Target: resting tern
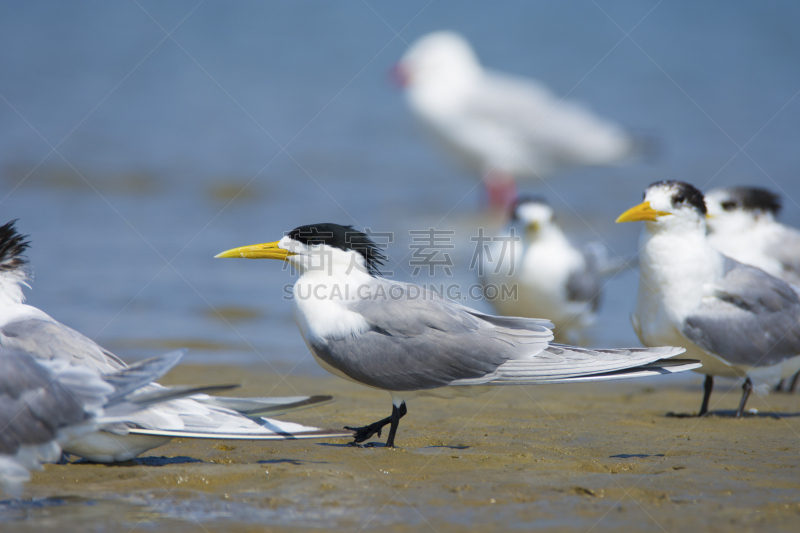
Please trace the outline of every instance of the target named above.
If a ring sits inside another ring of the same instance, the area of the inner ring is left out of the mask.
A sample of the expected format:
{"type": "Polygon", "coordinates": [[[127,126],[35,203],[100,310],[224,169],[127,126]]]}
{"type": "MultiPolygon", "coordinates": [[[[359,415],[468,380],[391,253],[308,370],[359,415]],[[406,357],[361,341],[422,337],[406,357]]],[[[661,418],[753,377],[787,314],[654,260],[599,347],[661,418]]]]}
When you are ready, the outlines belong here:
{"type": "Polygon", "coordinates": [[[116,425],[129,419],[130,415],[149,406],[214,387],[199,388],[150,390],[149,383],[168,372],[181,358],[183,351],[173,352],[164,356],[144,361],[115,373],[104,375],[89,367],[69,365],[65,360],[39,360],[21,352],[0,348],[0,486],[15,496],[20,496],[22,482],[29,480],[29,470],[41,468],[41,463],[57,461],[61,455],[61,447],[72,441],[97,432],[105,425],[116,425]]]}
{"type": "MultiPolygon", "coordinates": [[[[264,414],[273,416],[331,400],[329,396],[274,398],[226,398],[200,394],[152,406],[137,413],[124,423],[104,427],[104,431],[90,434],[83,439],[71,441],[64,446],[65,451],[96,462],[124,461],[163,444],[175,437],[266,440],[270,439],[348,437],[350,433],[311,427],[265,418],[264,414]]],[[[104,374],[123,371],[128,367],[123,361],[88,338],[55,320],[37,308],[24,304],[23,286],[28,286],[29,273],[24,253],[29,243],[17,232],[13,220],[0,228],[0,347],[20,351],[40,360],[60,360],[104,374]]],[[[163,386],[153,383],[149,386],[155,390],[162,390],[163,386]]]]}
{"type": "Polygon", "coordinates": [[[386,257],[367,235],[348,226],[326,223],[297,227],[279,241],[227,250],[216,257],[277,259],[288,262],[300,274],[294,285],[293,311],[298,328],[310,351],[321,366],[335,375],[374,388],[391,392],[393,408],[391,416],[369,425],[353,429],[356,433],[353,445],[367,440],[390,424],[386,447],[393,447],[400,418],[407,413],[406,401],[418,395],[430,395],[446,398],[480,392],[483,385],[559,383],[602,380],[670,373],[698,367],[698,361],[666,359],[684,352],[681,348],[586,349],[552,343],[552,324],[547,320],[487,315],[453,302],[413,284],[397,282],[380,277],[379,268],[386,257]]]}
{"type": "Polygon", "coordinates": [[[705,198],[707,208],[710,217],[707,222],[709,243],[725,255],[743,263],[758,267],[770,274],[796,286],[800,286],[800,230],[782,224],[775,219],[782,208],[780,197],[770,191],[755,187],[734,187],[732,188],[716,188],[706,193],[705,198]]]}
{"type": "Polygon", "coordinates": [[[740,417],[755,383],[759,392],[800,370],[800,298],[791,286],[758,268],[740,263],[724,255],[711,246],[706,235],[706,206],[702,193],[690,184],[678,180],[653,183],[646,189],[643,202],[622,214],[616,222],[646,221],[639,243],[640,282],[635,310],[631,317],[633,326],[643,344],[650,346],[669,344],[685,346],[688,356],[703,361],[701,372],[706,374],[705,392],[699,416],[706,414],[715,376],[745,378],[742,397],[736,416],[740,417]]]}
{"type": "Polygon", "coordinates": [[[394,71],[399,83],[404,86],[407,102],[412,112],[439,143],[468,169],[484,178],[491,206],[505,210],[515,195],[514,178],[535,179],[569,167],[608,165],[624,160],[635,151],[636,143],[621,127],[598,116],[577,103],[561,99],[540,83],[487,70],[482,67],[470,45],[462,35],[449,31],[438,31],[424,36],[413,43],[395,67],[394,71]]]}
{"type": "Polygon", "coordinates": [[[516,202],[508,231],[502,236],[493,238],[491,243],[481,255],[482,264],[479,274],[488,300],[500,315],[532,318],[546,316],[554,324],[556,340],[563,341],[592,323],[599,305],[603,276],[623,266],[609,261],[607,249],[600,243],[591,243],[580,250],[572,245],[556,221],[555,212],[547,200],[541,197],[526,197],[516,202]]]}
{"type": "MultiPolygon", "coordinates": [[[[705,196],[706,204],[710,217],[707,221],[709,242],[723,254],[743,263],[755,266],[795,287],[800,287],[800,230],[782,224],[776,220],[782,206],[780,196],[765,189],[754,187],[735,187],[731,188],[717,188],[707,192],[705,196]]],[[[789,384],[779,383],[777,390],[794,391],[800,378],[800,374],[795,374],[789,384]]]]}

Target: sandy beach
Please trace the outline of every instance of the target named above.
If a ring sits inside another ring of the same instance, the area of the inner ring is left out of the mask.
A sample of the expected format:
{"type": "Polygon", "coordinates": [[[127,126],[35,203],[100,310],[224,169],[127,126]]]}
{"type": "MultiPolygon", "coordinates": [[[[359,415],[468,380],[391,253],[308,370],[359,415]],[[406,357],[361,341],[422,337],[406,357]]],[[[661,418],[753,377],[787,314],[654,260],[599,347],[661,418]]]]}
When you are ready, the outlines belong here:
{"type": "MultiPolygon", "coordinates": [[[[738,421],[729,416],[738,403],[740,388],[721,382],[711,399],[715,415],[704,419],[667,417],[667,411],[695,412],[701,399],[700,375],[685,378],[558,386],[496,388],[481,396],[454,400],[421,399],[411,403],[397,435],[398,449],[349,447],[345,441],[224,442],[177,439],[135,461],[117,465],[86,464],[50,465],[33,475],[22,502],[3,501],[0,514],[3,531],[62,531],[66,521],[77,531],[292,531],[316,528],[337,531],[495,531],[499,528],[556,531],[731,531],[795,531],[800,520],[800,479],[798,475],[798,444],[800,429],[800,396],[777,394],[752,398],[749,407],[758,411],[738,421]]],[[[325,392],[335,395],[335,402],[284,417],[313,425],[333,427],[371,422],[389,414],[389,396],[333,378],[281,377],[247,368],[212,366],[187,366],[167,376],[166,383],[241,382],[243,395],[325,392]]]]}

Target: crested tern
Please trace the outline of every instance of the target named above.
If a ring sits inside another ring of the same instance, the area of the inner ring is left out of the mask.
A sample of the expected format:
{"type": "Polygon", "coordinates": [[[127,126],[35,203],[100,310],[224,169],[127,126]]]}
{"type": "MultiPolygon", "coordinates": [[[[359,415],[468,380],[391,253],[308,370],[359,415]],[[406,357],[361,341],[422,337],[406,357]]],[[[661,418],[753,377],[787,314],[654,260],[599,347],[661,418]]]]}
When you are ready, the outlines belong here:
{"type": "Polygon", "coordinates": [[[800,370],[800,297],[790,285],[758,268],[741,263],[724,255],[711,246],[706,234],[706,204],[702,193],[690,184],[679,181],[663,181],[649,185],[644,194],[644,202],[621,214],[617,222],[645,221],[639,244],[640,280],[636,306],[631,318],[633,326],[642,343],[648,346],[667,344],[685,346],[688,356],[702,361],[703,367],[697,371],[706,375],[703,400],[698,416],[706,415],[714,376],[744,378],[743,393],[736,416],[741,417],[751,390],[763,391],[800,370]]]}
{"type": "Polygon", "coordinates": [[[481,256],[480,278],[485,291],[491,290],[497,294],[487,294],[487,299],[500,315],[535,318],[545,316],[555,325],[555,337],[558,342],[566,341],[593,323],[600,303],[601,285],[604,276],[624,265],[609,261],[607,249],[600,243],[591,243],[579,249],[572,244],[557,223],[554,209],[545,198],[535,196],[519,199],[513,208],[511,222],[507,231],[500,237],[495,237],[481,256]]]}
{"type": "Polygon", "coordinates": [[[782,207],[780,196],[763,188],[753,187],[715,188],[705,194],[705,200],[709,215],[707,222],[709,243],[725,255],[740,262],[760,268],[766,272],[792,285],[800,286],[800,230],[784,225],[776,219],[782,207]]]}
{"type": "Polygon", "coordinates": [[[297,227],[279,241],[236,248],[220,253],[216,257],[286,260],[298,273],[291,305],[298,328],[310,351],[321,366],[335,375],[392,394],[392,416],[362,427],[350,428],[356,432],[354,444],[362,443],[391,425],[385,446],[393,448],[399,421],[407,412],[406,401],[421,394],[446,398],[482,392],[487,385],[560,383],[614,379],[671,373],[696,368],[698,361],[667,359],[684,352],[682,348],[585,349],[553,343],[552,325],[548,320],[487,315],[446,299],[436,293],[413,284],[397,282],[381,277],[379,270],[386,257],[367,235],[348,226],[327,223],[297,227]]]}
{"type": "Polygon", "coordinates": [[[484,69],[479,62],[471,46],[463,36],[450,31],[437,31],[424,36],[413,43],[394,68],[397,81],[404,87],[407,102],[412,112],[434,139],[464,167],[484,178],[491,207],[505,210],[516,194],[514,178],[537,179],[569,167],[610,165],[622,161],[635,152],[638,145],[623,128],[598,116],[578,103],[561,99],[537,81],[520,78],[484,69]]]}
{"type": "Polygon", "coordinates": [[[151,390],[150,383],[162,376],[178,363],[184,352],[178,351],[144,361],[111,374],[103,375],[95,369],[84,366],[74,366],[61,359],[41,360],[17,351],[0,348],[0,487],[14,496],[20,496],[22,484],[30,478],[29,470],[41,468],[41,463],[58,461],[63,445],[97,432],[105,425],[114,425],[129,419],[130,415],[149,406],[217,387],[151,390]]]}
{"type": "MultiPolygon", "coordinates": [[[[89,434],[83,439],[74,440],[64,445],[64,451],[97,462],[124,461],[166,443],[174,437],[263,440],[282,439],[349,437],[349,432],[311,427],[264,417],[331,401],[331,396],[304,396],[281,398],[229,398],[199,394],[148,407],[134,414],[124,423],[104,427],[104,431],[89,434]]],[[[105,374],[123,371],[128,367],[122,360],[78,332],[58,322],[37,308],[24,304],[23,286],[28,286],[29,275],[28,262],[24,254],[29,245],[26,237],[18,233],[13,221],[0,227],[0,347],[22,352],[40,360],[59,360],[105,374]]],[[[153,382],[150,387],[156,391],[165,388],[153,382]]]]}
{"type": "MultiPolygon", "coordinates": [[[[800,230],[781,223],[776,219],[782,207],[780,196],[768,190],[757,187],[714,188],[704,195],[709,215],[707,222],[709,242],[723,254],[743,263],[755,266],[795,287],[800,287],[800,230]]],[[[800,372],[790,380],[781,380],[776,389],[794,392],[800,379],[800,372]]]]}

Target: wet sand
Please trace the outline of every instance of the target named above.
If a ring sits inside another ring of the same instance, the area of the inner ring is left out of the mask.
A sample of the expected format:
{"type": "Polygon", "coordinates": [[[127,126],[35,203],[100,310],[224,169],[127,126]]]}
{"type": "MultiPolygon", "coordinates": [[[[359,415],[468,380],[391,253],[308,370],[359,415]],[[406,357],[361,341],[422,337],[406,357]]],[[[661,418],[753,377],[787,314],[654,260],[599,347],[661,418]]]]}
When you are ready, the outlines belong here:
{"type": "MultiPolygon", "coordinates": [[[[797,531],[800,523],[800,395],[777,394],[752,398],[748,406],[759,411],[740,420],[727,417],[738,404],[740,389],[721,382],[711,400],[716,416],[702,419],[665,417],[666,411],[694,412],[700,406],[701,375],[581,385],[497,388],[482,396],[447,401],[427,398],[411,402],[397,436],[398,449],[358,449],[339,441],[220,442],[177,439],[133,462],[112,466],[88,464],[48,465],[27,485],[24,500],[0,505],[0,531],[295,531],[315,528],[338,531],[492,531],[503,529],[562,531],[752,531],[797,531]]],[[[389,395],[337,379],[291,376],[286,379],[252,369],[190,365],[170,374],[164,383],[242,382],[241,395],[334,394],[336,402],[283,417],[300,422],[331,427],[366,424],[390,414],[389,395]]]]}

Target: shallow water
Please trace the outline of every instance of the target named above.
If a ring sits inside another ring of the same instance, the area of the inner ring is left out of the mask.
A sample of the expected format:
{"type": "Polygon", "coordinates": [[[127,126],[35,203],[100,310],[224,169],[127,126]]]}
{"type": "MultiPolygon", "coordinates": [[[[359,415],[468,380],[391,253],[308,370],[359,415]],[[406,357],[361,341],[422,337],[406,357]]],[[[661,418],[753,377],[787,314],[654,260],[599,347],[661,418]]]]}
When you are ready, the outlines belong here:
{"type": "MultiPolygon", "coordinates": [[[[656,3],[589,2],[469,4],[450,2],[358,3],[239,3],[235,8],[216,2],[63,3],[53,2],[0,4],[0,202],[5,220],[19,218],[19,229],[32,237],[30,257],[36,276],[28,301],[130,360],[186,345],[193,363],[228,363],[281,374],[323,376],[296,331],[283,287],[293,279],[275,263],[213,260],[213,255],[234,246],[274,240],[301,223],[332,221],[394,233],[388,268],[400,279],[411,279],[409,230],[444,229],[455,231],[452,276],[419,274],[413,281],[467,287],[474,283],[471,236],[485,223],[476,181],[439,154],[424,139],[385,73],[417,36],[445,27],[468,36],[486,66],[538,79],[638,133],[658,140],[657,158],[614,168],[577,170],[522,188],[548,196],[575,242],[603,239],[622,258],[634,256],[639,227],[612,223],[620,212],[639,202],[645,185],[660,179],[684,179],[702,187],[757,183],[785,194],[784,222],[800,226],[800,180],[796,179],[800,121],[798,7],[788,3],[766,7],[746,2],[656,3]]],[[[609,346],[639,345],[627,319],[635,297],[637,273],[629,269],[608,281],[598,322],[588,333],[589,344],[609,346]]],[[[116,495],[107,502],[44,504],[41,513],[104,516],[92,526],[100,530],[117,503],[116,495]]],[[[307,518],[303,506],[289,502],[279,523],[298,526],[328,518],[307,518]]],[[[445,503],[434,512],[442,524],[492,519],[491,513],[465,519],[445,503]]],[[[417,519],[390,504],[375,517],[382,524],[408,523],[417,519]]],[[[254,525],[278,520],[258,505],[236,500],[234,515],[250,504],[254,525]]],[[[357,523],[375,508],[343,505],[357,523]]],[[[166,512],[177,523],[193,526],[177,508],[166,512]]],[[[545,527],[579,527],[552,517],[545,527]]],[[[506,510],[495,519],[514,525],[513,512],[506,510]]],[[[37,509],[18,511],[45,520],[37,509]]],[[[466,302],[487,311],[486,301],[466,302]]],[[[137,503],[123,500],[136,517],[137,503]]],[[[250,394],[270,394],[268,386],[250,394]]]]}

